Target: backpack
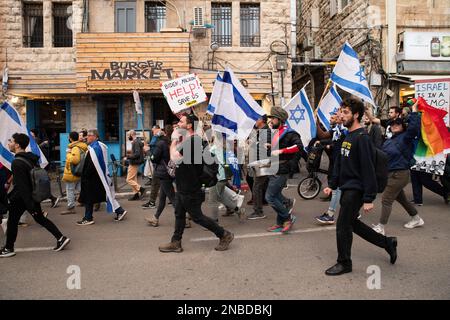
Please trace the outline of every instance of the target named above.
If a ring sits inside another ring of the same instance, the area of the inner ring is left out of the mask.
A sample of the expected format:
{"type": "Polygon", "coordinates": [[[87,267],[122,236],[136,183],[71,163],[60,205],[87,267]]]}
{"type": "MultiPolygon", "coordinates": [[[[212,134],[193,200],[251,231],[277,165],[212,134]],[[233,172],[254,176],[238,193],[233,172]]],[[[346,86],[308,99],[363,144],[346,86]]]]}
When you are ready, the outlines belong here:
{"type": "Polygon", "coordinates": [[[200,177],[200,181],[203,186],[207,188],[211,187],[217,184],[218,180],[217,177],[219,169],[218,159],[215,154],[210,151],[210,147],[207,145],[204,147],[202,160],[203,164],[203,169],[202,173],[200,177]],[[208,157],[207,161],[205,161],[205,157],[208,157]]]}
{"type": "Polygon", "coordinates": [[[19,157],[15,158],[26,163],[30,168],[30,174],[32,186],[32,199],[36,202],[40,203],[44,200],[51,198],[51,183],[50,179],[46,170],[38,166],[36,166],[29,161],[23,158],[19,157]]]}
{"type": "Polygon", "coordinates": [[[86,152],[80,148],[78,147],[80,151],[80,161],[77,165],[71,164],[70,165],[71,172],[73,176],[80,177],[81,177],[83,170],[85,162],[86,156],[86,152]]]}
{"type": "MultiPolygon", "coordinates": [[[[377,188],[377,193],[383,193],[387,185],[388,179],[388,157],[386,153],[380,149],[375,146],[371,141],[372,146],[374,151],[373,154],[373,162],[376,176],[377,188]]],[[[361,133],[361,135],[367,135],[367,133],[361,133]]]]}

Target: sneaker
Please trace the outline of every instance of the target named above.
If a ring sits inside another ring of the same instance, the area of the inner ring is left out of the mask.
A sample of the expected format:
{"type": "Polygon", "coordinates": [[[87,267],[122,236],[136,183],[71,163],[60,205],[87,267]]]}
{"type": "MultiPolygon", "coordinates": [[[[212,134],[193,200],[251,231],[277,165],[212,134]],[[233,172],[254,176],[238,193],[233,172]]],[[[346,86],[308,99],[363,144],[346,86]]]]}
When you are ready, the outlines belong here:
{"type": "Polygon", "coordinates": [[[411,202],[409,203],[412,203],[418,206],[423,206],[423,203],[416,203],[414,199],[409,201],[411,202]]]}
{"type": "Polygon", "coordinates": [[[290,229],[291,229],[293,225],[296,221],[296,216],[292,215],[291,214],[291,218],[288,221],[284,222],[283,227],[281,231],[283,233],[288,233],[290,229]]]}
{"type": "Polygon", "coordinates": [[[268,232],[282,232],[280,231],[284,228],[282,226],[275,224],[277,225],[274,225],[267,229],[268,232]]]}
{"type": "Polygon", "coordinates": [[[238,195],[238,199],[236,204],[237,208],[241,208],[243,204],[245,196],[243,195],[238,195]]]}
{"type": "Polygon", "coordinates": [[[137,193],[135,193],[132,197],[127,200],[129,201],[136,201],[140,199],[140,197],[139,192],[137,193]]]}
{"type": "Polygon", "coordinates": [[[0,254],[0,258],[5,258],[14,256],[17,254],[13,251],[15,250],[6,249],[8,248],[3,247],[2,249],[1,247],[0,254]]]}
{"type": "Polygon", "coordinates": [[[45,218],[47,218],[48,214],[49,213],[45,211],[42,213],[45,218]]]}
{"type": "Polygon", "coordinates": [[[158,227],[159,225],[159,219],[154,216],[153,216],[149,218],[145,218],[145,219],[150,225],[154,227],[158,227]]]}
{"type": "Polygon", "coordinates": [[[70,238],[68,238],[64,236],[62,236],[61,239],[58,240],[57,243],[56,247],[52,250],[56,251],[60,251],[64,249],[70,242],[71,241],[70,238]]]}
{"type": "Polygon", "coordinates": [[[418,227],[420,227],[424,225],[424,221],[417,215],[413,217],[412,218],[409,222],[404,225],[405,228],[412,229],[418,227]]]}
{"type": "Polygon", "coordinates": [[[262,212],[260,213],[254,212],[247,217],[248,220],[252,220],[265,219],[266,217],[262,212]]]}
{"type": "Polygon", "coordinates": [[[56,208],[60,200],[60,197],[58,197],[54,200],[52,200],[52,203],[51,208],[56,208]]]}
{"type": "MultiPolygon", "coordinates": [[[[75,214],[76,213],[73,209],[72,207],[72,209],[68,208],[70,209],[60,212],[61,215],[75,214]]],[[[45,214],[44,212],[44,216],[46,216],[45,214]]]]}
{"type": "Polygon", "coordinates": [[[148,202],[141,206],[142,209],[152,209],[156,208],[156,206],[154,202],[148,202]]]}
{"type": "Polygon", "coordinates": [[[294,199],[289,199],[289,201],[287,205],[286,204],[286,208],[289,210],[289,214],[291,214],[293,210],[294,206],[296,202],[296,201],[295,197],[294,199]]]}
{"type": "Polygon", "coordinates": [[[215,248],[216,251],[224,251],[228,249],[230,244],[233,240],[234,238],[234,234],[226,230],[225,229],[224,235],[220,239],[219,243],[215,248]]]}
{"type": "Polygon", "coordinates": [[[123,213],[119,214],[117,214],[116,218],[113,219],[118,222],[118,221],[122,221],[126,215],[127,213],[126,209],[123,213]]]}
{"type": "Polygon", "coordinates": [[[146,189],[142,187],[141,187],[139,191],[140,195],[140,198],[143,198],[146,192],[146,189]]]}
{"type": "Polygon", "coordinates": [[[322,224],[326,224],[330,225],[335,223],[335,221],[334,216],[331,216],[327,213],[325,213],[320,216],[315,217],[315,218],[318,222],[322,224]]]}
{"type": "Polygon", "coordinates": [[[181,241],[173,241],[169,243],[164,245],[159,246],[159,251],[164,253],[173,252],[180,253],[184,250],[183,249],[181,245],[181,241]]]}
{"type": "Polygon", "coordinates": [[[388,237],[387,240],[387,245],[385,250],[387,251],[390,256],[390,263],[394,265],[397,259],[397,238],[395,237],[388,237]]]}
{"type": "Polygon", "coordinates": [[[384,225],[383,225],[380,223],[376,225],[372,224],[372,229],[376,232],[380,234],[385,235],[384,225]]]}
{"type": "Polygon", "coordinates": [[[77,225],[81,226],[90,225],[94,224],[95,222],[92,220],[88,220],[84,218],[82,220],[77,222],[77,225]]]}

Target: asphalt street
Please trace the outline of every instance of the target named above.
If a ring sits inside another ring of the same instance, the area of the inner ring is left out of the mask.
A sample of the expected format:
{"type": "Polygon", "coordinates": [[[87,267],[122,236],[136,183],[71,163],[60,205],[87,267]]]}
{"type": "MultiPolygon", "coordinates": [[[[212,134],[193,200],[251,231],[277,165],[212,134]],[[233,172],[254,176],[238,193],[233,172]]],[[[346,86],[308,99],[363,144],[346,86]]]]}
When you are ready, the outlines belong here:
{"type": "MultiPolygon", "coordinates": [[[[240,222],[237,217],[221,217],[220,224],[236,234],[229,251],[219,252],[213,250],[218,241],[213,234],[197,225],[185,230],[183,241],[184,253],[160,253],[157,246],[169,241],[173,231],[174,217],[172,206],[166,207],[157,228],[149,226],[143,219],[155,210],[141,210],[142,201],[131,202],[121,198],[122,206],[129,212],[124,221],[116,222],[102,209],[94,215],[95,224],[90,226],[78,226],[74,223],[82,217],[83,208],[78,206],[76,215],[60,215],[65,203],[54,209],[44,204],[49,216],[72,241],[66,249],[60,252],[52,252],[56,240],[30,218],[30,226],[19,228],[15,257],[0,259],[0,299],[269,299],[450,299],[450,206],[446,206],[438,196],[424,191],[424,207],[419,207],[419,213],[426,223],[423,227],[410,230],[402,226],[410,219],[399,205],[395,204],[386,232],[399,238],[398,259],[396,265],[390,265],[387,253],[355,236],[353,243],[353,272],[337,277],[326,277],[324,271],[336,262],[335,228],[319,226],[313,218],[326,210],[328,204],[317,199],[308,201],[300,199],[294,186],[284,192],[286,196],[298,198],[294,211],[298,219],[291,233],[287,235],[269,233],[264,230],[275,222],[275,213],[270,207],[264,207],[268,218],[263,220],[240,222]]],[[[372,214],[363,214],[362,220],[369,224],[377,222],[381,209],[379,195],[372,214]]],[[[411,187],[407,186],[407,196],[411,198],[411,187]]],[[[0,230],[0,241],[4,243],[4,235],[0,230]]],[[[204,204],[204,212],[211,210],[204,204]]],[[[252,209],[247,206],[247,214],[252,209]]]]}

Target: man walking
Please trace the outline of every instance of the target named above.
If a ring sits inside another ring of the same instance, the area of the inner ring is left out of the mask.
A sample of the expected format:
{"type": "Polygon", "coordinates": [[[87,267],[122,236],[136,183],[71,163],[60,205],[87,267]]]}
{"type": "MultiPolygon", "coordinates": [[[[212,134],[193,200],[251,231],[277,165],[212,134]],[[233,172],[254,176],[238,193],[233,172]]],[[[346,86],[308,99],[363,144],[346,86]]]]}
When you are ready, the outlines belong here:
{"type": "Polygon", "coordinates": [[[63,179],[66,185],[67,203],[67,210],[60,213],[63,214],[70,214],[74,213],[75,203],[75,191],[80,189],[80,176],[75,176],[72,171],[72,167],[80,164],[83,155],[87,152],[88,148],[86,143],[79,141],[79,134],[76,132],[70,132],[69,137],[69,141],[68,150],[66,156],[66,162],[64,170],[63,179]]]}
{"type": "Polygon", "coordinates": [[[374,206],[372,202],[375,200],[377,192],[377,182],[373,159],[374,150],[369,138],[361,124],[361,120],[364,113],[364,106],[361,101],[354,99],[343,101],[341,114],[343,125],[349,130],[341,146],[341,154],[337,159],[329,187],[324,189],[324,193],[328,195],[339,187],[342,192],[340,203],[341,206],[337,223],[336,232],[338,255],[337,264],[326,270],[326,275],[335,276],[347,273],[352,271],[351,249],[354,232],[367,241],[387,251],[390,256],[390,261],[393,265],[397,258],[397,239],[393,237],[387,237],[378,233],[358,219],[360,207],[363,207],[366,213],[372,211],[374,206]]]}
{"type": "Polygon", "coordinates": [[[31,152],[26,152],[25,150],[29,144],[30,139],[27,135],[20,133],[15,133],[9,143],[9,148],[11,152],[15,153],[15,158],[12,163],[11,168],[13,179],[13,189],[8,195],[10,203],[10,208],[6,234],[6,244],[0,251],[0,257],[11,257],[15,255],[14,246],[17,236],[19,219],[26,210],[31,214],[34,220],[50,232],[56,238],[57,243],[53,250],[60,251],[64,249],[71,240],[63,235],[57,227],[48,219],[44,215],[39,203],[33,200],[32,195],[33,189],[30,171],[35,167],[39,165],[38,163],[39,157],[31,152]]]}
{"type": "Polygon", "coordinates": [[[205,196],[200,178],[203,171],[203,149],[201,137],[195,134],[198,118],[192,114],[182,116],[179,122],[179,127],[184,133],[180,136],[175,136],[170,148],[171,160],[177,162],[177,167],[175,172],[177,193],[176,192],[175,214],[176,218],[175,225],[175,230],[170,243],[159,246],[160,252],[183,252],[181,243],[186,221],[186,212],[189,213],[194,222],[209,230],[221,240],[214,250],[221,251],[227,250],[234,237],[233,233],[225,230],[212,219],[203,215],[201,208],[202,203],[205,199],[205,196]]]}
{"type": "Polygon", "coordinates": [[[127,176],[126,181],[131,187],[134,193],[134,195],[128,201],[135,201],[140,199],[145,194],[145,190],[137,181],[139,166],[143,164],[144,160],[143,148],[143,144],[139,138],[137,138],[135,130],[130,130],[129,133],[128,140],[131,141],[132,147],[131,152],[128,154],[127,159],[129,162],[127,176]]]}

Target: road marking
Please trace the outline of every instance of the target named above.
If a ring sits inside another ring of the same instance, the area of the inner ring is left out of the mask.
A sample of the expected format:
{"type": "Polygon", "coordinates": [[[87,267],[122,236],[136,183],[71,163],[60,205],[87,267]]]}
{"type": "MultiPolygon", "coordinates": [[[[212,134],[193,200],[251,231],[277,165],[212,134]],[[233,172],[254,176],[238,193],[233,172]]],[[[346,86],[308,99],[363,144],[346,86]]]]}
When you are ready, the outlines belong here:
{"type": "Polygon", "coordinates": [[[30,248],[18,248],[13,251],[18,252],[27,252],[44,251],[48,251],[53,250],[53,247],[32,247],[30,248]]]}
{"type": "MultiPolygon", "coordinates": [[[[269,232],[268,232],[263,233],[248,234],[240,235],[235,235],[235,239],[255,238],[259,237],[263,237],[278,236],[283,234],[280,232],[273,233],[269,232]]],[[[325,231],[336,230],[336,226],[329,226],[331,227],[327,227],[311,228],[298,230],[290,231],[289,234],[292,234],[307,233],[325,231]]],[[[195,242],[206,241],[210,241],[217,240],[217,237],[205,237],[203,238],[195,238],[190,240],[190,241],[195,242]]]]}

